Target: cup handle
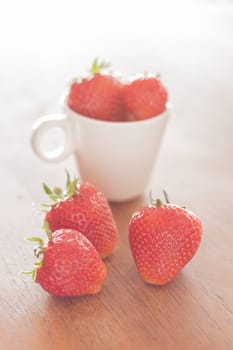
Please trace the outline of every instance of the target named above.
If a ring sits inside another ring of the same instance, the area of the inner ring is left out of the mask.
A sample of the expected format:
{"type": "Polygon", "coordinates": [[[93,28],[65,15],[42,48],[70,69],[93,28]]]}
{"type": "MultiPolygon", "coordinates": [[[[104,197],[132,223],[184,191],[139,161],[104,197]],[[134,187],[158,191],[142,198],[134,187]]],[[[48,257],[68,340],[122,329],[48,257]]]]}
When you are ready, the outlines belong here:
{"type": "Polygon", "coordinates": [[[62,160],[70,155],[74,150],[74,138],[73,129],[71,124],[71,120],[64,114],[54,114],[50,115],[47,115],[40,118],[33,124],[32,128],[31,141],[31,145],[34,152],[39,158],[45,161],[50,162],[57,162],[62,160]],[[52,151],[46,151],[42,149],[41,144],[42,139],[44,133],[48,130],[53,127],[57,127],[61,128],[64,134],[64,143],[60,145],[52,151]]]}

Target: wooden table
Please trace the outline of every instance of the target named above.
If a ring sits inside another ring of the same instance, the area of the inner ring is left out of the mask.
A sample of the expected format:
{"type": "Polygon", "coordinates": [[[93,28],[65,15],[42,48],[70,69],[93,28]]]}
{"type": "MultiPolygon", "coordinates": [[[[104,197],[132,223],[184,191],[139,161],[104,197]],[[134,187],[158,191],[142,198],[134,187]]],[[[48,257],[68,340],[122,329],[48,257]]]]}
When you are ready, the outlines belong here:
{"type": "MultiPolygon", "coordinates": [[[[13,16],[13,28],[6,22],[1,34],[6,39],[2,46],[6,54],[0,67],[1,80],[0,93],[1,97],[0,134],[1,227],[0,240],[1,253],[0,274],[0,349],[4,350],[91,349],[161,350],[172,349],[182,350],[233,349],[233,223],[232,219],[233,195],[233,11],[232,2],[166,2],[162,4],[154,3],[154,10],[142,9],[135,3],[135,18],[122,17],[119,25],[119,17],[123,8],[123,1],[115,9],[116,17],[109,15],[102,21],[109,8],[109,4],[98,19],[94,14],[98,9],[95,5],[88,23],[96,24],[95,29],[83,34],[82,28],[88,11],[88,4],[84,5],[83,16],[79,13],[79,23],[75,22],[75,12],[64,3],[58,7],[52,23],[53,6],[49,3],[46,8],[28,9],[30,15],[25,16],[24,21],[17,15],[17,7],[12,15],[10,4],[6,11],[13,16]],[[130,216],[140,206],[147,202],[147,189],[141,198],[125,203],[112,205],[120,236],[119,245],[115,252],[107,261],[108,277],[99,295],[60,300],[48,295],[28,278],[18,273],[32,267],[33,258],[32,245],[22,238],[41,233],[41,220],[35,204],[44,200],[40,184],[42,180],[50,184],[62,184],[64,177],[63,168],[75,170],[73,159],[68,159],[62,163],[53,165],[43,163],[34,156],[29,145],[30,129],[33,121],[40,115],[59,110],[57,99],[65,83],[74,75],[82,71],[97,52],[108,58],[127,75],[138,71],[159,69],[170,91],[170,97],[173,105],[172,114],[149,187],[158,192],[165,187],[174,202],[186,205],[201,217],[203,224],[203,240],[197,255],[179,275],[175,281],[163,287],[148,286],[139,278],[130,253],[127,235],[130,216]],[[143,29],[138,27],[139,20],[144,15],[143,29]],[[105,37],[107,24],[109,36],[105,37]],[[112,40],[108,46],[110,36],[112,40]]],[[[125,6],[126,15],[130,13],[130,7],[125,6]]]]}

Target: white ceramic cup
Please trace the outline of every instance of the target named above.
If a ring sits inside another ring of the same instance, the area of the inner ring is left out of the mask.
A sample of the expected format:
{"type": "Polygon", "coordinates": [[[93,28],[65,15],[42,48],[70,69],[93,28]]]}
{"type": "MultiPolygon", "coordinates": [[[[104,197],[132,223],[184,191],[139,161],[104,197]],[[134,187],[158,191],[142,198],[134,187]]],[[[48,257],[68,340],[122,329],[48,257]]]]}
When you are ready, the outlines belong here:
{"type": "Polygon", "coordinates": [[[35,153],[39,158],[48,162],[57,162],[62,160],[71,154],[75,156],[78,166],[81,179],[94,185],[102,191],[109,201],[123,201],[131,199],[142,194],[149,181],[157,154],[169,115],[169,107],[162,113],[155,117],[141,121],[121,122],[115,122],[103,121],[89,118],[79,114],[70,109],[66,102],[63,98],[63,114],[55,114],[43,116],[36,121],[33,126],[31,140],[32,147],[35,153]],[[41,142],[43,142],[43,135],[49,128],[57,127],[61,128],[64,134],[64,143],[54,150],[49,152],[44,151],[41,146],[41,142]]]}

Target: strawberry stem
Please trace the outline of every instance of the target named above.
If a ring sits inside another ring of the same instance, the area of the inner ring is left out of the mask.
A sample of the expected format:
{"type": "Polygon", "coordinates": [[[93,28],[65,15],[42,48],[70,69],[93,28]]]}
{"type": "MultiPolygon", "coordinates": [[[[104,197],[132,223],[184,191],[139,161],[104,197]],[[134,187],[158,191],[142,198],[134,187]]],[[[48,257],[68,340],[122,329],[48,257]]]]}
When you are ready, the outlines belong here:
{"type": "Polygon", "coordinates": [[[159,199],[157,197],[156,202],[156,207],[159,207],[163,205],[163,202],[159,199]]]}
{"type": "Polygon", "coordinates": [[[151,205],[155,207],[159,207],[163,205],[163,203],[160,199],[156,198],[153,197],[152,190],[150,190],[149,195],[151,205]]]}
{"type": "Polygon", "coordinates": [[[163,195],[164,193],[165,200],[167,204],[170,204],[170,202],[166,191],[164,189],[163,191],[163,195]]]}

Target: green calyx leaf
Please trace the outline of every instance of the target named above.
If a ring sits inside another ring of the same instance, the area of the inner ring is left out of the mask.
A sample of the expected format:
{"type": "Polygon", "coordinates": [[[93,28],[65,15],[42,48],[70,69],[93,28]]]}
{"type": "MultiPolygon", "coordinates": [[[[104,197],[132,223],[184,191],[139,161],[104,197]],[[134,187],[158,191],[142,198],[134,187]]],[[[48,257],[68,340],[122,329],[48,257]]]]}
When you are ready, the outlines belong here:
{"type": "Polygon", "coordinates": [[[34,265],[38,268],[42,267],[43,263],[42,259],[41,261],[34,263],[34,265]]]}
{"type": "Polygon", "coordinates": [[[36,258],[41,259],[39,258],[43,257],[44,249],[44,244],[43,240],[39,237],[30,237],[25,239],[36,243],[38,244],[34,247],[34,254],[36,258]]]}
{"type": "Polygon", "coordinates": [[[45,220],[44,220],[42,228],[44,228],[42,229],[46,232],[49,242],[52,238],[52,231],[50,229],[49,223],[45,220]]]}
{"type": "Polygon", "coordinates": [[[60,200],[60,196],[59,196],[54,192],[44,183],[42,184],[45,192],[49,197],[50,199],[56,203],[58,200],[59,198],[60,200]]]}
{"type": "Polygon", "coordinates": [[[100,62],[99,63],[98,58],[95,58],[89,71],[91,74],[95,74],[99,73],[102,69],[110,67],[110,64],[107,62],[103,62],[105,61],[100,62]]]}
{"type": "Polygon", "coordinates": [[[48,203],[41,203],[41,206],[45,208],[51,208],[52,205],[48,203]]]}
{"type": "Polygon", "coordinates": [[[51,204],[47,203],[40,204],[43,208],[43,210],[48,210],[60,203],[60,202],[76,195],[77,186],[80,178],[74,177],[72,180],[69,173],[66,169],[66,177],[67,175],[66,184],[66,193],[62,192],[61,188],[57,187],[56,187],[52,190],[47,184],[43,183],[43,187],[44,191],[49,197],[52,201],[52,203],[51,204]]]}
{"type": "Polygon", "coordinates": [[[38,244],[34,249],[34,255],[40,260],[34,263],[35,268],[33,270],[29,271],[24,271],[21,273],[27,275],[31,274],[32,280],[35,281],[36,279],[37,270],[42,267],[43,263],[43,254],[44,250],[43,241],[41,238],[37,237],[29,237],[31,238],[27,238],[27,240],[32,241],[38,243],[38,244]]]}
{"type": "Polygon", "coordinates": [[[34,264],[35,268],[33,270],[29,271],[23,271],[22,274],[29,275],[31,274],[32,279],[35,283],[36,278],[37,270],[42,267],[43,263],[42,259],[41,261],[39,261],[35,263],[34,264]]]}
{"type": "Polygon", "coordinates": [[[24,271],[21,273],[27,275],[31,274],[32,279],[35,283],[36,276],[37,268],[36,268],[31,271],[24,271]]]}
{"type": "Polygon", "coordinates": [[[44,244],[43,240],[39,237],[28,237],[30,238],[26,238],[26,240],[32,241],[37,243],[43,247],[44,245],[44,244]]]}
{"type": "Polygon", "coordinates": [[[55,187],[53,190],[54,194],[56,194],[59,198],[63,198],[63,196],[62,189],[58,187],[55,187]]]}
{"type": "Polygon", "coordinates": [[[80,180],[76,177],[75,176],[73,180],[72,181],[69,173],[66,169],[67,180],[66,181],[66,195],[65,197],[66,199],[72,197],[76,194],[77,185],[79,181],[80,180]]]}

